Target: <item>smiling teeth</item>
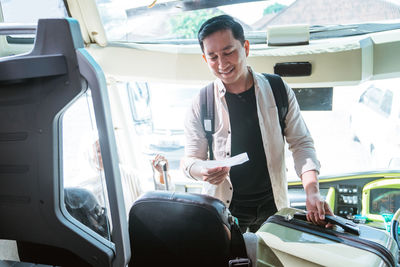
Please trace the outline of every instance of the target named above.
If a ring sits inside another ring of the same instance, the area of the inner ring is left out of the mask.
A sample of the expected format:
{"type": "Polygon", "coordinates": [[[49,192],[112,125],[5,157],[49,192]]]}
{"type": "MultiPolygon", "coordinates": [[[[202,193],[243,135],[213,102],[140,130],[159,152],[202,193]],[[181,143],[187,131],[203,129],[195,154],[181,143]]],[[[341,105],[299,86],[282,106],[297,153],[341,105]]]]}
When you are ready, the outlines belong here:
{"type": "Polygon", "coordinates": [[[227,74],[231,72],[233,68],[229,70],[224,72],[220,71],[220,74],[227,74]]]}

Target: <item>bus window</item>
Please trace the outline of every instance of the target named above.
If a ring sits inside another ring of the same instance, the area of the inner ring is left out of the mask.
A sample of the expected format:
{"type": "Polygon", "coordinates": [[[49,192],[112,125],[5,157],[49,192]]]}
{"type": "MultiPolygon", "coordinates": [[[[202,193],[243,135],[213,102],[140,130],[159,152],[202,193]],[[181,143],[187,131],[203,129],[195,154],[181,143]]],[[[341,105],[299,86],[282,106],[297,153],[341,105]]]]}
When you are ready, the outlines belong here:
{"type": "MultiPolygon", "coordinates": [[[[38,19],[43,18],[59,18],[68,17],[66,9],[62,0],[39,0],[35,1],[15,0],[0,0],[0,22],[23,24],[37,24],[38,19]]],[[[5,36],[0,36],[0,56],[7,56],[25,53],[31,50],[34,42],[35,34],[9,34],[5,36]]]]}
{"type": "Polygon", "coordinates": [[[102,162],[100,147],[98,141],[97,129],[93,109],[90,89],[75,101],[65,112],[62,119],[62,137],[63,179],[65,207],[68,212],[77,220],[105,238],[110,239],[110,234],[111,230],[108,225],[109,207],[102,162]]]}
{"type": "MultiPolygon", "coordinates": [[[[185,187],[189,182],[180,169],[180,162],[184,155],[184,118],[192,102],[192,100],[199,91],[202,85],[148,82],[142,83],[130,81],[126,87],[131,115],[131,121],[134,127],[137,137],[141,155],[145,158],[148,163],[146,165],[150,166],[150,161],[158,154],[165,156],[169,163],[169,173],[175,185],[175,189],[179,191],[187,191],[185,187]]],[[[147,179],[147,190],[154,189],[153,180],[150,178],[147,179]]],[[[146,176],[151,177],[154,173],[150,173],[146,176]]]]}
{"type": "Polygon", "coordinates": [[[38,18],[58,18],[67,17],[67,13],[64,4],[63,0],[38,0],[34,1],[16,0],[0,0],[1,5],[2,9],[4,22],[17,23],[37,23],[38,18]],[[38,7],[47,7],[45,8],[36,8],[38,7]]]}

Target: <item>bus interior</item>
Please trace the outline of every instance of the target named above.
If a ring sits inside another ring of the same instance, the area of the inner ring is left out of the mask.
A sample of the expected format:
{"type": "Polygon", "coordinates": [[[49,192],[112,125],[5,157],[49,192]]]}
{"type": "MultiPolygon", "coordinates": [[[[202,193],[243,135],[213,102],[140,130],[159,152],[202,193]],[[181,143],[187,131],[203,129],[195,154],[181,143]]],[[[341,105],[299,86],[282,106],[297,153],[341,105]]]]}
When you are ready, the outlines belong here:
{"type": "MultiPolygon", "coordinates": [[[[215,227],[197,228],[196,219],[215,226],[214,217],[207,214],[191,217],[185,203],[196,202],[214,207],[222,219],[227,214],[219,202],[200,196],[204,182],[187,178],[181,168],[185,145],[184,122],[186,112],[201,89],[215,79],[204,62],[196,33],[204,21],[216,15],[229,14],[242,24],[250,44],[248,63],[256,72],[279,74],[294,91],[304,119],[312,135],[321,167],[319,178],[320,192],[338,217],[379,230],[390,236],[384,245],[390,247],[397,267],[399,258],[398,224],[400,211],[400,0],[264,0],[179,0],[0,0],[0,262],[0,266],[27,263],[62,266],[161,266],[170,256],[157,252],[156,237],[143,226],[171,225],[185,230],[179,237],[200,254],[181,255],[189,266],[229,266],[225,263],[207,262],[207,256],[227,245],[226,232],[233,236],[233,229],[215,227]],[[151,163],[156,155],[164,155],[168,162],[167,179],[160,180],[151,163]],[[142,225],[137,236],[142,245],[134,244],[129,229],[131,216],[142,225]],[[213,237],[204,241],[211,246],[206,249],[201,246],[204,235],[213,237]],[[167,203],[176,196],[177,201],[172,207],[167,203]]],[[[360,265],[361,253],[344,256],[297,256],[289,260],[279,245],[266,242],[262,234],[245,233],[244,237],[252,266],[329,266],[360,265]]],[[[285,151],[290,208],[306,210],[306,199],[302,184],[294,169],[291,153],[288,147],[285,151]]],[[[173,231],[165,227],[158,231],[173,231]]]]}

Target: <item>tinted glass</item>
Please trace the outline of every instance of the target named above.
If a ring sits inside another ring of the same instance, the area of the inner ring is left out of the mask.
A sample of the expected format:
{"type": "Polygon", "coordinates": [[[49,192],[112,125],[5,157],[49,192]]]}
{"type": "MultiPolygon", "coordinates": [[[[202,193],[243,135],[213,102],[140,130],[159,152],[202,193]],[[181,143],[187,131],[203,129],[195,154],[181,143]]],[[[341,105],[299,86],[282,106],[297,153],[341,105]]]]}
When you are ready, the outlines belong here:
{"type": "Polygon", "coordinates": [[[78,221],[105,238],[110,239],[110,235],[111,231],[108,218],[109,214],[109,205],[105,182],[100,146],[99,147],[97,128],[95,120],[90,89],[85,94],[78,98],[65,112],[63,116],[62,125],[63,146],[62,147],[64,192],[65,206],[67,211],[78,221]]]}
{"type": "Polygon", "coordinates": [[[124,0],[96,0],[103,23],[109,40],[116,41],[139,42],[155,43],[164,42],[185,44],[190,43],[196,43],[196,35],[200,25],[210,17],[221,14],[228,14],[239,20],[244,27],[245,34],[252,42],[265,43],[266,39],[265,32],[268,26],[299,24],[307,24],[313,27],[311,30],[312,38],[323,38],[335,36],[352,35],[374,31],[385,27],[382,22],[392,23],[400,21],[400,6],[396,1],[362,0],[354,1],[320,1],[316,2],[287,0],[265,1],[222,1],[190,0],[184,1],[168,0],[148,1],[140,0],[136,1],[124,0]],[[347,24],[372,23],[378,21],[382,24],[373,27],[343,26],[347,24]]]}
{"type": "Polygon", "coordinates": [[[370,213],[375,214],[394,214],[400,207],[400,189],[394,188],[381,188],[379,189],[372,189],[370,192],[370,213]]]}

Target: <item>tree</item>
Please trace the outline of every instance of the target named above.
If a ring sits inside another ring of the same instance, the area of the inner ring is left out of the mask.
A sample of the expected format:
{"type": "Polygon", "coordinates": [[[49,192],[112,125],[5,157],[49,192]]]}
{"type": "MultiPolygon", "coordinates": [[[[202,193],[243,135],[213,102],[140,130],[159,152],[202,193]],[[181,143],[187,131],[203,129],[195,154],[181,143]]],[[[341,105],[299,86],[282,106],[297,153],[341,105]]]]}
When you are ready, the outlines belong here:
{"type": "Polygon", "coordinates": [[[169,22],[171,26],[171,30],[173,34],[176,38],[180,38],[187,39],[197,38],[197,33],[201,25],[208,19],[215,16],[224,14],[223,12],[217,9],[211,10],[198,10],[192,11],[188,13],[183,13],[177,16],[172,17],[169,22]]]}
{"type": "Polygon", "coordinates": [[[276,13],[280,12],[282,9],[286,8],[286,6],[278,3],[273,3],[275,4],[271,5],[264,9],[263,15],[269,14],[276,13]]]}

